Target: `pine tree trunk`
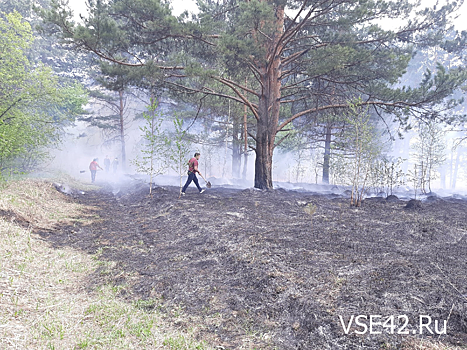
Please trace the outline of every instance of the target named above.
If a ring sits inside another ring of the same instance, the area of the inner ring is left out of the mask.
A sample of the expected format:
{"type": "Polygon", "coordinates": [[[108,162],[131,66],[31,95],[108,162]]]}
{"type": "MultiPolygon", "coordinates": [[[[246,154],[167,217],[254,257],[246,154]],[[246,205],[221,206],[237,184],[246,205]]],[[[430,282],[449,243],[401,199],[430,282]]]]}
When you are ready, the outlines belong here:
{"type": "Polygon", "coordinates": [[[255,187],[261,189],[273,189],[272,176],[272,147],[271,138],[267,126],[267,118],[263,118],[264,120],[259,120],[257,126],[256,143],[256,147],[255,154],[256,152],[255,167],[255,187]]]}
{"type": "Polygon", "coordinates": [[[248,145],[247,116],[247,108],[245,104],[244,108],[243,125],[243,131],[242,135],[244,144],[243,148],[244,148],[243,152],[244,158],[243,168],[242,177],[243,180],[246,180],[247,171],[248,159],[248,145]]]}
{"type": "Polygon", "coordinates": [[[241,160],[241,142],[239,139],[240,124],[239,124],[238,120],[234,118],[233,121],[233,127],[232,131],[233,135],[232,148],[232,177],[235,178],[239,178],[240,176],[241,160]]]}
{"type": "Polygon", "coordinates": [[[461,153],[459,148],[457,151],[453,174],[452,177],[451,188],[453,191],[456,187],[456,185],[458,174],[458,170],[460,161],[461,153]]]}
{"type": "Polygon", "coordinates": [[[246,152],[244,152],[243,157],[243,164],[242,179],[245,180],[246,180],[247,171],[248,163],[248,153],[246,152]]]}
{"type": "Polygon", "coordinates": [[[450,158],[449,170],[450,174],[450,179],[449,184],[450,188],[452,188],[453,180],[453,164],[454,158],[453,160],[454,155],[454,151],[455,150],[451,149],[450,158]]]}
{"type": "Polygon", "coordinates": [[[326,127],[324,154],[323,165],[323,171],[322,182],[325,184],[329,184],[330,166],[331,143],[331,129],[330,127],[326,127]]]}
{"type": "Polygon", "coordinates": [[[278,79],[280,72],[278,67],[279,63],[279,59],[277,59],[277,67],[269,68],[269,74],[264,74],[263,84],[265,93],[260,96],[259,107],[259,120],[257,121],[256,142],[256,147],[255,151],[256,155],[255,164],[255,187],[262,189],[273,189],[272,176],[272,162],[275,138],[277,130],[279,116],[280,80],[278,79]]]}
{"type": "Polygon", "coordinates": [[[281,56],[282,48],[279,39],[282,35],[284,23],[284,8],[280,6],[276,10],[276,31],[272,43],[266,49],[267,55],[266,60],[258,63],[260,73],[261,87],[262,87],[258,105],[258,115],[256,135],[256,147],[255,151],[256,155],[255,166],[255,187],[261,189],[273,189],[272,174],[272,162],[275,138],[279,121],[281,90],[281,56]]]}
{"type": "Polygon", "coordinates": [[[442,189],[446,189],[446,182],[447,166],[445,163],[440,169],[440,175],[441,187],[442,189]]]}
{"type": "Polygon", "coordinates": [[[124,105],[123,90],[120,90],[119,93],[120,106],[119,107],[120,128],[121,149],[122,156],[121,154],[122,162],[121,168],[123,171],[126,167],[126,150],[125,143],[124,122],[124,105]]]}

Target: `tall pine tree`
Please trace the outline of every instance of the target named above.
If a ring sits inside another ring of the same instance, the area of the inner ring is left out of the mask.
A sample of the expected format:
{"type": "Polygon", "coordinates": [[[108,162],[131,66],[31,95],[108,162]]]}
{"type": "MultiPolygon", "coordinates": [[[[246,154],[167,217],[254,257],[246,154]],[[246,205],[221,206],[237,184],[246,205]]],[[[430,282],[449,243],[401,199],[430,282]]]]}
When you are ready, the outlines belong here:
{"type": "Polygon", "coordinates": [[[458,9],[462,2],[451,3],[438,9],[421,9],[408,0],[379,1],[371,0],[232,0],[199,2],[200,13],[190,20],[186,15],[176,18],[171,15],[169,6],[157,0],[113,0],[104,3],[100,0],[91,3],[89,20],[83,25],[74,25],[60,0],[53,0],[52,10],[43,14],[47,22],[58,26],[67,42],[111,62],[132,67],[145,67],[148,74],[159,77],[170,88],[227,98],[245,105],[255,118],[256,128],[252,130],[255,143],[255,188],[272,189],[272,161],[274,149],[287,125],[298,118],[328,110],[348,109],[347,101],[360,96],[363,104],[394,115],[401,124],[407,123],[407,115],[411,113],[432,114],[434,104],[443,102],[452,105],[452,101],[444,101],[465,79],[465,72],[457,67],[447,71],[440,65],[435,73],[427,72],[417,87],[401,87],[397,85],[417,47],[443,45],[450,14],[458,9]],[[383,29],[380,24],[387,20],[398,19],[404,23],[397,29],[383,29]],[[217,90],[218,83],[228,87],[229,91],[225,93],[217,90]]]}

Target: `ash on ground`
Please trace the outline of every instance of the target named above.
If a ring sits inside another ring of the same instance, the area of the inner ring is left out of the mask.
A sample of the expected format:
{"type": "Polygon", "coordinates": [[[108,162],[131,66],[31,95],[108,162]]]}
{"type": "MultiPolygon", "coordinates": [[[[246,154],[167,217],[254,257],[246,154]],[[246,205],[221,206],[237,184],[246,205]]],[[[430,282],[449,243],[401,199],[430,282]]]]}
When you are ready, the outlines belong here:
{"type": "Polygon", "coordinates": [[[145,185],[133,185],[129,188],[114,190],[108,186],[98,191],[74,195],[74,200],[92,207],[89,214],[97,218],[93,224],[79,227],[61,227],[41,235],[57,245],[67,245],[93,253],[99,252],[99,259],[116,262],[110,272],[95,271],[89,282],[90,290],[105,282],[121,285],[123,298],[152,300],[171,318],[170,310],[178,309],[188,318],[173,320],[179,327],[188,329],[196,319],[199,339],[208,339],[226,349],[256,348],[265,349],[356,349],[405,348],[419,338],[439,340],[445,344],[467,346],[467,200],[452,198],[433,198],[407,208],[407,201],[397,199],[369,198],[358,208],[350,207],[348,199],[338,195],[324,195],[286,190],[260,191],[252,189],[213,188],[200,195],[193,187],[180,199],[176,187],[156,187],[151,198],[145,185]],[[350,319],[359,315],[381,315],[380,322],[394,316],[396,321],[404,321],[403,315],[407,316],[406,334],[396,334],[402,325],[396,322],[394,335],[385,330],[380,334],[372,334],[353,323],[345,330],[350,319]],[[419,319],[422,314],[439,321],[440,330],[447,319],[447,335],[430,334],[426,329],[419,335],[419,319]]]}

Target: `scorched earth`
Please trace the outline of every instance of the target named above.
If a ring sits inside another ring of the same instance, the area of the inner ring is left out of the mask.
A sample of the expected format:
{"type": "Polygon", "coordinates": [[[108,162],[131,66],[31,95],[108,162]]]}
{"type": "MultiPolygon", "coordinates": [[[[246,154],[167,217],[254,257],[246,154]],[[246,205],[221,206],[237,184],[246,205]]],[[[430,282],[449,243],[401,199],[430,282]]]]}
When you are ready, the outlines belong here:
{"type": "Polygon", "coordinates": [[[98,191],[70,195],[71,199],[89,207],[89,215],[96,217],[92,224],[77,224],[39,233],[56,246],[69,246],[97,255],[99,259],[115,262],[109,271],[97,270],[89,278],[89,291],[106,282],[121,286],[121,297],[129,300],[142,299],[147,301],[147,312],[157,306],[182,330],[196,325],[197,337],[225,349],[414,349],[438,349],[439,342],[454,348],[467,346],[467,201],[462,195],[445,198],[431,197],[411,208],[407,201],[397,199],[367,198],[360,208],[350,207],[348,198],[340,194],[279,190],[265,191],[215,187],[200,195],[192,188],[180,199],[176,187],[156,187],[151,198],[146,185],[134,182],[117,190],[106,184],[98,191]],[[370,327],[370,315],[382,316],[372,320],[376,323],[388,321],[385,326],[373,325],[372,333],[354,321],[360,315],[360,323],[370,327]],[[420,318],[423,314],[433,321],[426,329],[419,330],[420,318]],[[436,335],[434,321],[439,320],[438,331],[436,335]],[[443,321],[447,321],[446,335],[443,331],[443,321]]]}

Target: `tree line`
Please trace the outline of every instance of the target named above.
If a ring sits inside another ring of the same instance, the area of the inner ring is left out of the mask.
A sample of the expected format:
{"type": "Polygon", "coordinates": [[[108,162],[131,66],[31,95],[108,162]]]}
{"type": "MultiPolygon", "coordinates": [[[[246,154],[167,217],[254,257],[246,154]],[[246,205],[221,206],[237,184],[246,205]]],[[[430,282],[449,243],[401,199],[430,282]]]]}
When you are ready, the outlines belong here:
{"type": "MultiPolygon", "coordinates": [[[[222,120],[229,125],[220,134],[231,139],[233,173],[240,176],[241,155],[255,154],[254,186],[263,189],[272,188],[273,152],[304,139],[323,148],[321,165],[323,182],[330,182],[332,173],[339,173],[335,163],[344,164],[356,179],[361,170],[346,162],[360,159],[355,155],[369,145],[364,139],[356,137],[358,126],[383,124],[382,132],[402,134],[418,123],[448,123],[453,127],[461,127],[464,122],[461,112],[452,112],[462,104],[460,93],[467,77],[462,55],[465,44],[465,33],[453,31],[449,19],[460,9],[462,1],[431,8],[421,8],[407,0],[383,1],[359,0],[232,0],[199,2],[199,13],[174,16],[168,4],[157,0],[117,0],[88,2],[88,15],[79,23],[75,23],[65,1],[53,0],[36,9],[42,18],[41,31],[75,52],[91,55],[98,66],[102,84],[109,90],[117,92],[121,98],[129,88],[144,91],[152,98],[160,96],[177,102],[177,108],[183,108],[183,116],[212,128],[211,119],[222,120]],[[457,58],[414,74],[409,64],[435,49],[457,58]],[[354,150],[345,150],[339,138],[356,141],[354,150]],[[399,20],[389,28],[382,25],[386,19],[399,20]]],[[[124,131],[119,137],[124,148],[124,131]]],[[[363,173],[374,173],[369,166],[363,173]]]]}
{"type": "Polygon", "coordinates": [[[1,4],[0,24],[0,179],[19,173],[28,172],[48,158],[48,147],[56,145],[60,142],[63,127],[83,111],[82,107],[87,101],[86,93],[80,84],[73,80],[59,77],[49,64],[40,59],[50,55],[43,55],[46,51],[46,40],[42,41],[43,47],[38,46],[38,39],[33,31],[34,17],[31,6],[20,2],[6,1],[1,4]],[[30,20],[25,20],[24,16],[28,16],[30,20]],[[22,15],[18,10],[24,11],[22,15]]]}

